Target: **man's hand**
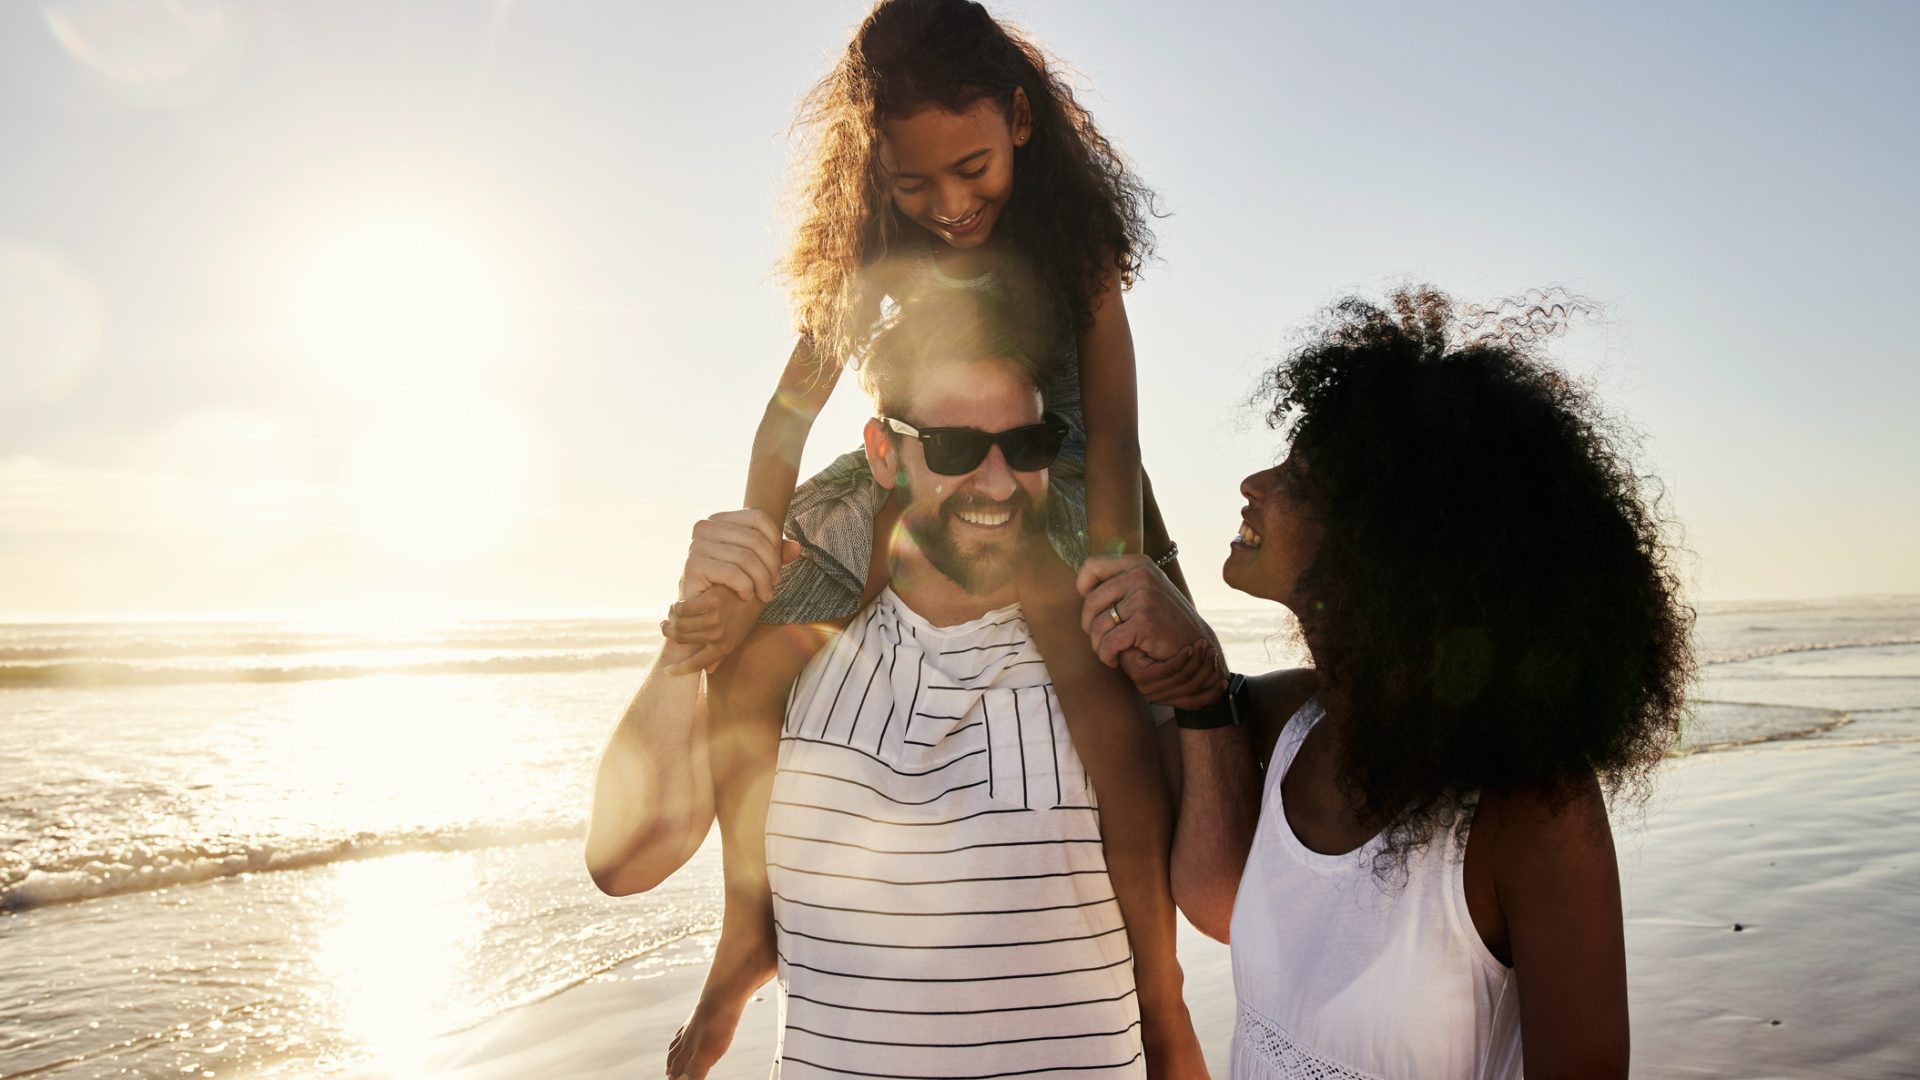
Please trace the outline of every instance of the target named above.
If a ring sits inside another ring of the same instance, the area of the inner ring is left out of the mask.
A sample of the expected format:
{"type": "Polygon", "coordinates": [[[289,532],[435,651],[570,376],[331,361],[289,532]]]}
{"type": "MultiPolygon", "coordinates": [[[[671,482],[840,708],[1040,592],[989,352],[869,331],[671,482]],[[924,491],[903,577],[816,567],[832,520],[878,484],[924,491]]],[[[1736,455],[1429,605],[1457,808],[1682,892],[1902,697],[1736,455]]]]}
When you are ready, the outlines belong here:
{"type": "Polygon", "coordinates": [[[770,515],[752,508],[716,514],[696,523],[680,585],[680,600],[673,605],[660,630],[671,642],[699,647],[669,668],[671,675],[713,669],[747,637],[777,584],[781,565],[798,556],[799,544],[782,538],[770,515]]]}
{"type": "Polygon", "coordinates": [[[1075,585],[1084,597],[1082,624],[1101,660],[1112,668],[1127,649],[1136,649],[1155,660],[1171,660],[1195,645],[1208,645],[1217,658],[1220,648],[1212,631],[1166,576],[1142,554],[1088,558],[1079,572],[1075,585]]]}
{"type": "Polygon", "coordinates": [[[1215,701],[1224,683],[1225,667],[1220,647],[1212,631],[1168,578],[1143,555],[1090,558],[1082,567],[1076,583],[1084,598],[1082,624],[1103,663],[1121,668],[1150,701],[1179,708],[1197,708],[1215,701]]]}

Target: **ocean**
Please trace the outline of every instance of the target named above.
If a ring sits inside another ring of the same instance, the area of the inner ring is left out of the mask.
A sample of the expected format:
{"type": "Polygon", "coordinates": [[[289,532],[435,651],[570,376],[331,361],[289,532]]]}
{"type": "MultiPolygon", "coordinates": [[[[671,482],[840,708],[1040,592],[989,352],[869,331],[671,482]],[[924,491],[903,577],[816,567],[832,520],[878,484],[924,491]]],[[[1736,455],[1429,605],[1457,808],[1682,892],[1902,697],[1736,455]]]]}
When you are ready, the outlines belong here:
{"type": "MultiPolygon", "coordinates": [[[[350,1068],[405,1071],[423,1043],[642,959],[624,978],[698,960],[671,945],[719,926],[719,862],[711,844],[667,884],[644,897],[605,898],[588,881],[578,852],[597,753],[659,644],[650,619],[493,619],[398,631],[274,622],[0,623],[0,1077],[315,1076],[350,1068]]],[[[1915,739],[1920,729],[1920,597],[1704,606],[1695,637],[1704,667],[1681,755],[1784,739],[1915,739]]],[[[1298,661],[1298,642],[1271,610],[1212,613],[1234,668],[1251,673],[1298,661]]]]}

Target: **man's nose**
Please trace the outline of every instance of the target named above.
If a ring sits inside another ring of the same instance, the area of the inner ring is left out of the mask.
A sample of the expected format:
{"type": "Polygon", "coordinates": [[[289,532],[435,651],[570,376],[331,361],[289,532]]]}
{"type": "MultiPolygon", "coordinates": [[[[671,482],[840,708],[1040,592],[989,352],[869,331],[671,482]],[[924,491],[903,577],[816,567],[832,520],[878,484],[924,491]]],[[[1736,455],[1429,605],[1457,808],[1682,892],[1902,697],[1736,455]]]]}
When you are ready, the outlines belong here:
{"type": "Polygon", "coordinates": [[[981,496],[999,501],[1011,498],[1018,487],[1016,479],[999,446],[995,445],[989,449],[988,454],[971,478],[971,485],[981,496]]]}

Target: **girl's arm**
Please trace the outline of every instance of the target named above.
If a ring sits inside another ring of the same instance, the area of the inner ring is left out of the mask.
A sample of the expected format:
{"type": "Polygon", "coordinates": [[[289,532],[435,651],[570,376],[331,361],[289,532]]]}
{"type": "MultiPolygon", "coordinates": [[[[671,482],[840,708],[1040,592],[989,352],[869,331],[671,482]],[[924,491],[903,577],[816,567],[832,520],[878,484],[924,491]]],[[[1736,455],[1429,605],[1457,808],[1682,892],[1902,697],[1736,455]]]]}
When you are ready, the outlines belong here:
{"type": "MultiPolygon", "coordinates": [[[[798,480],[799,464],[812,425],[828,400],[840,374],[840,365],[817,366],[810,339],[802,334],[788,358],[775,391],[766,406],[753,443],[744,502],[745,508],[764,512],[777,539],[798,480]]],[[[751,599],[723,587],[690,596],[670,614],[666,631],[671,640],[700,646],[676,670],[711,670],[747,637],[771,593],[770,587],[763,595],[751,599]]],[[[777,581],[779,567],[776,562],[765,569],[777,581]]]]}
{"type": "Polygon", "coordinates": [[[767,405],[753,442],[744,505],[767,513],[776,523],[784,524],[789,503],[797,485],[800,459],[813,424],[829,398],[840,374],[840,364],[818,365],[809,338],[803,334],[796,343],[783,370],[776,391],[767,405]]]}
{"type": "Polygon", "coordinates": [[[1087,434],[1086,485],[1090,552],[1095,555],[1112,555],[1142,551],[1141,456],[1138,429],[1137,384],[1133,346],[1117,272],[1110,275],[1092,304],[1092,323],[1080,334],[1078,360],[1087,434]]]}

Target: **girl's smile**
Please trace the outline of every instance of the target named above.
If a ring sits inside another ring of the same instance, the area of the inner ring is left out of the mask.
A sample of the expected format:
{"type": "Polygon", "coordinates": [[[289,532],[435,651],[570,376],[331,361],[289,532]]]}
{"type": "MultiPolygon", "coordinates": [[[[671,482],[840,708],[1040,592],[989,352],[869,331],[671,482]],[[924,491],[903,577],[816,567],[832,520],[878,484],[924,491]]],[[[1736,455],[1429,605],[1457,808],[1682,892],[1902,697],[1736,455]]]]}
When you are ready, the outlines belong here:
{"type": "Polygon", "coordinates": [[[954,249],[972,249],[986,242],[1012,192],[1016,147],[1025,144],[1031,131],[1030,111],[1024,94],[1015,90],[1010,111],[991,98],[981,98],[959,113],[933,105],[887,121],[879,157],[892,182],[891,197],[900,213],[954,249]]]}

